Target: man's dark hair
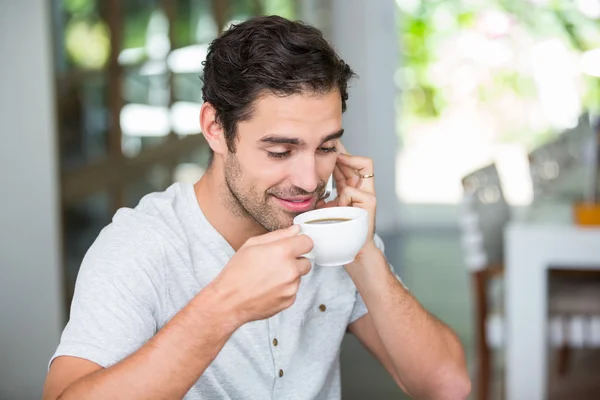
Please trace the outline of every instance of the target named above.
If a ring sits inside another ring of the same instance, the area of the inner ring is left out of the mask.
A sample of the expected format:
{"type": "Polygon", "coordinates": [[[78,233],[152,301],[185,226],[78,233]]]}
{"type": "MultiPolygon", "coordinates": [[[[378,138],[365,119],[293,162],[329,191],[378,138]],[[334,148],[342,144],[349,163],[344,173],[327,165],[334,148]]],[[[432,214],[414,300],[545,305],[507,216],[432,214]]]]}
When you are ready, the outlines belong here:
{"type": "Polygon", "coordinates": [[[348,98],[347,88],[349,80],[355,75],[351,69],[336,53],[318,29],[298,21],[291,21],[278,16],[256,17],[231,27],[210,44],[204,66],[202,95],[205,102],[209,102],[216,110],[216,120],[223,128],[229,151],[235,152],[235,140],[237,123],[251,118],[253,102],[262,94],[267,93],[284,96],[301,93],[322,94],[338,89],[341,95],[342,111],[346,111],[346,102],[348,98]]]}

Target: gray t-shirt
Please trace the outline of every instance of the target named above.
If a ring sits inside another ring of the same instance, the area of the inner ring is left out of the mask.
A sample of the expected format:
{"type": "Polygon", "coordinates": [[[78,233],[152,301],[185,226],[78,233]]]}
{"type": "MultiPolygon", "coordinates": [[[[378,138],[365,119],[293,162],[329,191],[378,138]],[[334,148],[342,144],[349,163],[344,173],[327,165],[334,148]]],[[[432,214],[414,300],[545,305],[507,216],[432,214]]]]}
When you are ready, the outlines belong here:
{"type": "MultiPolygon", "coordinates": [[[[111,224],[104,228],[85,256],[77,279],[69,321],[63,332],[60,343],[52,359],[62,355],[74,356],[90,360],[104,367],[109,367],[138,350],[200,291],[218,275],[234,253],[233,249],[205,218],[197,202],[192,185],[177,182],[163,192],[149,194],[143,198],[135,209],[121,209],[115,215],[111,224]]],[[[291,307],[268,319],[247,323],[238,329],[185,397],[190,399],[341,399],[339,358],[340,346],[348,325],[366,314],[367,309],[353,282],[343,267],[315,267],[302,280],[295,303],[291,307]]],[[[376,236],[377,245],[383,250],[382,241],[376,236]]]]}

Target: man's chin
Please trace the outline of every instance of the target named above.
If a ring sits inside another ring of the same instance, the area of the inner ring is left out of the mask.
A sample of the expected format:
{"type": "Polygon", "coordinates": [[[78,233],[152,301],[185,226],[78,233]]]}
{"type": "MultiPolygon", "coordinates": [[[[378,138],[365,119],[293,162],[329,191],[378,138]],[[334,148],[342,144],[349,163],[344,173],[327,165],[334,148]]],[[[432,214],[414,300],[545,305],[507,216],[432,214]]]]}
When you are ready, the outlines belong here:
{"type": "Polygon", "coordinates": [[[293,219],[301,213],[290,213],[283,210],[277,210],[276,212],[274,209],[271,215],[276,216],[276,223],[272,225],[274,225],[274,229],[270,230],[272,231],[281,229],[285,229],[293,225],[293,219]]]}
{"type": "Polygon", "coordinates": [[[269,215],[272,219],[270,220],[276,223],[270,225],[274,228],[272,229],[267,229],[271,231],[288,228],[293,224],[293,219],[297,216],[305,212],[315,210],[317,207],[316,201],[310,208],[311,209],[299,211],[293,211],[282,205],[280,201],[276,197],[272,197],[271,201],[272,201],[270,209],[269,215]]]}

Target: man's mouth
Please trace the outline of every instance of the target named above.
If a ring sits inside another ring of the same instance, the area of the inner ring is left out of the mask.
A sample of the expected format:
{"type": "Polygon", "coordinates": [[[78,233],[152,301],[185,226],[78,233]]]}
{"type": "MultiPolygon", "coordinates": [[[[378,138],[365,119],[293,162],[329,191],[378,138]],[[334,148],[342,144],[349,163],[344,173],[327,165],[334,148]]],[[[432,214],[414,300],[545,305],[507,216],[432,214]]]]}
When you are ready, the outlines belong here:
{"type": "Polygon", "coordinates": [[[282,198],[274,196],[277,200],[287,211],[295,213],[299,213],[308,211],[314,208],[315,196],[311,196],[307,197],[306,196],[298,197],[290,197],[282,198]]]}

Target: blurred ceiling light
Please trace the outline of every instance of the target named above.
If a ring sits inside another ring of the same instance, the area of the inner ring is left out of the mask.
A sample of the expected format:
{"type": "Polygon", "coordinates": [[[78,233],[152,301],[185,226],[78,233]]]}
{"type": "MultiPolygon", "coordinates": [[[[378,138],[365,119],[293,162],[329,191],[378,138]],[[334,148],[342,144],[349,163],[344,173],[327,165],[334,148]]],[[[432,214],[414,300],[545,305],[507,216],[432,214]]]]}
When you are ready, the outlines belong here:
{"type": "Polygon", "coordinates": [[[205,173],[205,169],[196,164],[188,163],[182,163],[177,166],[174,172],[174,181],[192,184],[196,183],[205,173]]]}
{"type": "Polygon", "coordinates": [[[169,111],[167,107],[152,106],[141,104],[127,104],[122,109],[120,115],[120,122],[123,134],[124,135],[140,137],[160,137],[167,136],[170,131],[170,126],[169,111]]]}
{"type": "Polygon", "coordinates": [[[214,18],[211,13],[207,13],[201,15],[198,19],[195,35],[197,43],[207,43],[211,41],[218,36],[218,28],[214,18]]]}
{"type": "Polygon", "coordinates": [[[148,56],[152,59],[164,59],[170,51],[171,44],[169,38],[169,23],[167,18],[163,11],[158,9],[152,13],[147,27],[146,36],[146,49],[148,56]]]}
{"type": "Polygon", "coordinates": [[[198,73],[202,71],[202,62],[205,60],[208,49],[208,44],[197,44],[195,45],[188,46],[172,51],[167,58],[167,64],[170,70],[174,73],[198,73]]]}
{"type": "Polygon", "coordinates": [[[575,4],[577,8],[582,14],[591,19],[595,19],[600,18],[600,0],[575,0],[575,4]]]}
{"type": "Polygon", "coordinates": [[[129,48],[121,51],[118,57],[118,63],[121,65],[132,65],[137,64],[144,60],[146,56],[145,48],[129,48]]]}
{"type": "Polygon", "coordinates": [[[165,62],[161,60],[152,60],[144,63],[139,70],[139,74],[143,76],[162,75],[167,72],[167,67],[165,62]]]}
{"type": "Polygon", "coordinates": [[[170,114],[170,118],[173,129],[174,132],[181,135],[187,135],[200,133],[199,117],[200,109],[202,105],[201,103],[186,102],[175,102],[172,106],[170,114]]]}
{"type": "Polygon", "coordinates": [[[420,8],[421,4],[421,0],[396,0],[396,3],[399,9],[404,12],[408,14],[413,15],[417,13],[417,12],[420,8]]]}
{"type": "Polygon", "coordinates": [[[595,49],[586,52],[582,54],[580,63],[582,72],[588,75],[596,77],[600,77],[600,49],[595,49]]]}

